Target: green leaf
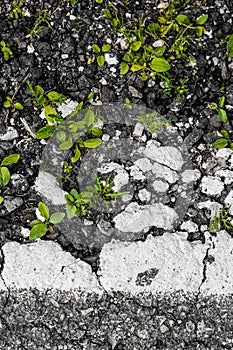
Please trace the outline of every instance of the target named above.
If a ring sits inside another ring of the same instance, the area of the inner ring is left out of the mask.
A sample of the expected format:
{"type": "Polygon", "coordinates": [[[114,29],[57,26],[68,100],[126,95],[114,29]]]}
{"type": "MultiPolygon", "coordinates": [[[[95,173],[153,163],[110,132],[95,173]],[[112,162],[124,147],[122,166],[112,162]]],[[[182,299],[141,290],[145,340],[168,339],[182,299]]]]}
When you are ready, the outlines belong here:
{"type": "Polygon", "coordinates": [[[225,110],[220,108],[218,112],[218,115],[220,119],[223,123],[227,122],[228,118],[227,119],[227,114],[225,110]]]}
{"type": "Polygon", "coordinates": [[[131,49],[136,52],[137,51],[139,50],[142,44],[141,41],[134,41],[130,46],[131,49]]]}
{"type": "Polygon", "coordinates": [[[223,108],[225,103],[225,96],[223,96],[219,99],[219,104],[217,105],[221,108],[223,108]]]}
{"type": "Polygon", "coordinates": [[[203,27],[199,26],[197,26],[196,29],[196,33],[197,37],[201,37],[203,35],[204,29],[203,27]]]}
{"type": "Polygon", "coordinates": [[[74,198],[76,201],[79,197],[79,194],[77,190],[74,188],[70,191],[70,193],[74,198]]]}
{"type": "Polygon", "coordinates": [[[164,44],[163,46],[155,48],[154,50],[154,54],[156,57],[160,57],[163,56],[164,53],[166,48],[164,44]]]}
{"type": "Polygon", "coordinates": [[[95,51],[93,52],[97,54],[101,52],[101,51],[100,47],[96,44],[93,44],[92,46],[92,50],[95,51]]]}
{"type": "Polygon", "coordinates": [[[9,168],[4,167],[0,167],[0,184],[2,184],[2,186],[6,186],[9,183],[10,179],[10,173],[8,169],[9,168]]]}
{"type": "Polygon", "coordinates": [[[43,139],[48,138],[52,135],[56,128],[56,126],[46,125],[47,126],[43,127],[37,132],[36,137],[38,139],[43,139]]]}
{"type": "Polygon", "coordinates": [[[8,100],[8,98],[3,104],[4,107],[6,108],[10,108],[12,105],[12,100],[8,100]]]}
{"type": "Polygon", "coordinates": [[[165,72],[169,70],[170,68],[170,64],[163,58],[154,58],[150,64],[150,66],[153,71],[160,72],[165,72]]]}
{"type": "Polygon", "coordinates": [[[228,40],[226,48],[227,48],[227,52],[230,57],[233,57],[233,34],[231,35],[230,35],[228,40]]]}
{"type": "Polygon", "coordinates": [[[128,53],[126,53],[123,58],[125,62],[126,61],[127,62],[131,62],[133,59],[133,55],[128,53]]]}
{"type": "Polygon", "coordinates": [[[29,225],[32,227],[36,225],[44,223],[40,220],[38,219],[35,220],[31,221],[29,225]]]}
{"type": "Polygon", "coordinates": [[[80,158],[81,157],[81,153],[78,147],[79,146],[76,146],[75,153],[73,157],[72,156],[71,160],[73,163],[77,162],[80,158]]]}
{"type": "Polygon", "coordinates": [[[103,135],[103,131],[98,127],[94,126],[96,127],[91,128],[90,131],[93,136],[102,136],[103,135]]]}
{"type": "Polygon", "coordinates": [[[54,122],[54,118],[51,116],[49,115],[56,115],[57,113],[55,109],[49,106],[45,106],[44,110],[45,116],[48,121],[52,123],[54,122]]]}
{"type": "Polygon", "coordinates": [[[73,140],[71,136],[69,136],[69,138],[65,141],[60,144],[59,147],[61,150],[65,150],[65,151],[70,149],[73,145],[73,140]]]}
{"type": "Polygon", "coordinates": [[[138,71],[144,68],[145,67],[138,64],[133,64],[131,67],[131,71],[134,72],[138,71]]]}
{"type": "Polygon", "coordinates": [[[67,206],[66,211],[67,218],[70,219],[77,215],[77,210],[75,206],[67,206]]]}
{"type": "Polygon", "coordinates": [[[121,62],[120,66],[121,70],[120,68],[120,74],[124,75],[125,74],[129,71],[129,66],[126,62],[122,61],[124,62],[121,62]]]}
{"type": "Polygon", "coordinates": [[[232,151],[233,149],[233,143],[231,143],[229,147],[232,151]]]}
{"type": "Polygon", "coordinates": [[[102,55],[101,55],[97,57],[97,62],[99,66],[103,66],[105,62],[105,57],[102,55]]]}
{"type": "Polygon", "coordinates": [[[188,16],[180,14],[181,15],[176,16],[176,20],[178,24],[188,24],[186,25],[190,24],[190,20],[189,20],[188,16]]]}
{"type": "Polygon", "coordinates": [[[224,138],[219,138],[221,139],[216,140],[213,145],[215,145],[213,146],[217,149],[225,148],[228,144],[228,140],[224,138]]]}
{"type": "Polygon", "coordinates": [[[208,106],[210,109],[214,110],[218,109],[218,107],[217,103],[213,102],[211,103],[209,103],[208,106]]]}
{"type": "Polygon", "coordinates": [[[56,224],[57,224],[61,222],[65,216],[65,213],[61,212],[57,212],[57,213],[52,214],[49,221],[51,222],[49,223],[56,224]]]}
{"type": "Polygon", "coordinates": [[[111,45],[109,44],[105,44],[107,45],[103,45],[102,48],[102,52],[106,53],[110,51],[111,49],[111,45]]]}
{"type": "Polygon", "coordinates": [[[46,234],[47,230],[47,225],[43,223],[41,224],[40,224],[33,226],[30,232],[29,237],[30,240],[34,240],[40,238],[46,234]]]}
{"type": "Polygon", "coordinates": [[[229,133],[225,130],[221,130],[221,133],[224,138],[228,139],[229,137],[229,133]]]}
{"type": "Polygon", "coordinates": [[[59,131],[56,133],[56,137],[58,141],[62,143],[66,141],[66,135],[65,131],[59,131]]]}
{"type": "Polygon", "coordinates": [[[10,165],[16,163],[17,163],[20,158],[20,154],[12,154],[6,157],[2,160],[1,165],[10,165]]]}
{"type": "Polygon", "coordinates": [[[203,14],[205,15],[202,15],[199,17],[197,19],[195,23],[197,24],[195,25],[204,25],[206,22],[208,18],[208,14],[203,14]]]}
{"type": "Polygon", "coordinates": [[[4,200],[4,199],[1,195],[0,197],[0,204],[2,204],[4,200]]]}
{"type": "Polygon", "coordinates": [[[83,117],[83,121],[86,125],[87,124],[88,127],[92,125],[94,123],[95,119],[95,114],[93,110],[89,109],[85,115],[84,119],[83,117]]]}
{"type": "Polygon", "coordinates": [[[46,205],[45,203],[41,202],[39,202],[38,207],[39,210],[42,217],[43,216],[46,220],[47,221],[49,221],[50,216],[49,209],[46,205]]]}
{"type": "Polygon", "coordinates": [[[102,140],[98,138],[94,138],[96,139],[89,139],[85,141],[84,142],[84,146],[87,148],[95,148],[99,146],[101,143],[102,145],[102,140]]]}
{"type": "Polygon", "coordinates": [[[34,88],[33,93],[34,91],[34,95],[35,93],[38,98],[40,95],[40,97],[44,95],[44,90],[40,85],[36,85],[34,88]]]}
{"type": "Polygon", "coordinates": [[[18,102],[14,103],[14,106],[16,110],[23,110],[24,108],[22,104],[18,102]]]}
{"type": "MultiPolygon", "coordinates": [[[[51,92],[47,93],[47,96],[49,100],[53,102],[55,101],[59,101],[61,94],[55,91],[49,91],[51,92]]],[[[56,112],[55,113],[56,115],[56,112]]]]}

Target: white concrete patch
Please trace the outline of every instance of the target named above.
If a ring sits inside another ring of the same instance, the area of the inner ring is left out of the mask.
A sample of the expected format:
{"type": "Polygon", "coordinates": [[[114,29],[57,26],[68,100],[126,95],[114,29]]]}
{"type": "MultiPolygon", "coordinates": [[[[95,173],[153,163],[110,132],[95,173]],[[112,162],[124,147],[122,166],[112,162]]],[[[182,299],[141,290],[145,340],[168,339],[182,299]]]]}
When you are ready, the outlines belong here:
{"type": "Polygon", "coordinates": [[[152,171],[156,178],[160,178],[163,179],[169,183],[174,183],[178,180],[178,176],[177,173],[166,166],[160,164],[155,162],[153,164],[146,158],[140,158],[135,162],[135,166],[136,166],[141,170],[144,172],[152,171]]]}
{"type": "Polygon", "coordinates": [[[40,171],[35,183],[35,188],[38,193],[43,196],[46,197],[47,200],[55,205],[63,205],[66,203],[65,198],[65,194],[66,196],[67,192],[63,191],[59,185],[56,178],[48,172],[40,171]]]}
{"type": "Polygon", "coordinates": [[[217,233],[217,237],[211,237],[207,232],[206,237],[207,241],[211,247],[207,255],[214,257],[214,261],[210,263],[207,263],[206,279],[201,288],[201,292],[205,295],[215,294],[219,295],[232,293],[233,289],[233,238],[225,231],[220,231],[217,233]]]}
{"type": "Polygon", "coordinates": [[[78,289],[93,292],[102,292],[95,275],[91,270],[91,267],[83,261],[75,259],[71,254],[64,252],[60,246],[54,242],[42,241],[40,240],[30,244],[21,244],[14,242],[7,243],[2,247],[5,258],[4,266],[2,274],[2,277],[5,283],[8,288],[36,288],[40,290],[52,288],[55,289],[65,290],[78,289]]]}
{"type": "Polygon", "coordinates": [[[216,195],[220,195],[224,188],[224,184],[223,183],[219,177],[209,176],[204,176],[201,182],[201,191],[206,194],[209,195],[213,196],[216,195]]]}
{"type": "Polygon", "coordinates": [[[202,282],[203,270],[203,266],[202,262],[206,253],[206,247],[200,243],[194,244],[187,241],[187,234],[177,233],[166,233],[162,236],[155,237],[149,236],[145,242],[138,242],[128,243],[115,241],[105,245],[100,255],[100,268],[99,273],[101,284],[108,292],[115,290],[127,292],[134,294],[144,291],[153,293],[162,292],[167,293],[182,290],[186,292],[192,292],[197,291],[202,282]],[[156,275],[144,285],[140,285],[139,276],[154,269],[158,271],[156,275]]]}
{"type": "Polygon", "coordinates": [[[183,158],[181,153],[177,148],[170,146],[161,146],[159,147],[153,143],[153,140],[147,142],[147,144],[146,148],[144,152],[145,156],[153,160],[174,170],[180,170],[183,164],[183,158]]]}
{"type": "Polygon", "coordinates": [[[171,229],[174,223],[177,218],[177,214],[174,209],[164,205],[162,203],[158,203],[151,205],[140,206],[137,202],[131,202],[124,211],[117,215],[113,220],[117,229],[123,232],[139,232],[145,230],[146,233],[150,227],[154,226],[158,228],[171,229]]]}

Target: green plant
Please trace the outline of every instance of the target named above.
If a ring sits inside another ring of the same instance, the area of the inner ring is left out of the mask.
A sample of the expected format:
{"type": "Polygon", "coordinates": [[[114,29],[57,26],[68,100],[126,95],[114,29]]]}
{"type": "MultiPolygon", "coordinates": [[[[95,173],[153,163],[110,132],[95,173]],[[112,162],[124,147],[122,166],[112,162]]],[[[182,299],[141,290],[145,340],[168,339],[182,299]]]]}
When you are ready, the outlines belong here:
{"type": "Polygon", "coordinates": [[[233,218],[229,213],[231,207],[224,207],[220,209],[218,214],[214,216],[210,226],[210,231],[215,232],[221,230],[221,229],[227,231],[228,233],[232,233],[233,231],[233,218]]]}
{"type": "Polygon", "coordinates": [[[91,208],[97,204],[101,205],[102,200],[107,208],[110,200],[116,200],[120,196],[128,194],[130,192],[114,192],[113,187],[116,185],[111,180],[112,174],[109,174],[106,180],[101,181],[100,177],[95,174],[94,176],[95,180],[95,184],[92,186],[86,186],[85,191],[78,193],[77,189],[72,189],[69,194],[65,195],[66,203],[67,201],[66,208],[67,217],[71,218],[78,215],[86,216],[86,210],[91,208]]]}
{"type": "Polygon", "coordinates": [[[49,21],[50,19],[50,15],[47,10],[36,9],[37,13],[36,19],[34,25],[32,29],[28,28],[30,32],[26,36],[26,38],[33,37],[31,36],[35,36],[38,38],[41,36],[39,35],[43,29],[44,25],[47,25],[51,30],[52,28],[52,27],[49,21]]]}
{"type": "Polygon", "coordinates": [[[77,4],[79,0],[63,0],[63,2],[70,2],[72,6],[76,5],[77,4]]]}
{"type": "Polygon", "coordinates": [[[22,7],[23,3],[23,0],[19,0],[17,1],[13,1],[11,4],[11,10],[9,14],[9,16],[11,19],[15,19],[18,20],[20,16],[24,16],[25,11],[24,10],[22,7]]]}
{"type": "Polygon", "coordinates": [[[227,52],[230,57],[233,57],[233,34],[230,34],[232,35],[228,36],[228,40],[226,48],[227,50],[227,52]]]}
{"type": "Polygon", "coordinates": [[[144,125],[148,130],[151,133],[160,133],[165,129],[163,128],[168,126],[170,121],[165,116],[161,116],[156,112],[151,113],[149,114],[144,111],[142,111],[138,118],[138,121],[144,125]]]}
{"type": "Polygon", "coordinates": [[[106,44],[101,47],[100,48],[97,44],[93,44],[92,47],[92,49],[95,54],[94,56],[88,59],[88,64],[90,64],[94,62],[95,60],[96,59],[99,66],[103,66],[105,62],[105,56],[100,53],[106,53],[110,51],[111,50],[111,46],[110,44],[106,44]]]}
{"type": "Polygon", "coordinates": [[[173,78],[169,76],[170,77],[165,76],[162,85],[163,86],[162,91],[163,91],[165,95],[171,96],[174,91],[174,95],[175,94],[177,100],[179,101],[186,95],[188,95],[189,91],[188,84],[187,84],[189,79],[188,78],[182,79],[180,79],[178,83],[173,83],[174,79],[173,78]]]}
{"type": "Polygon", "coordinates": [[[231,149],[232,151],[233,149],[233,143],[230,138],[229,133],[225,130],[221,130],[220,132],[223,137],[220,138],[215,141],[214,144],[213,144],[216,149],[227,148],[227,147],[231,149]]]}
{"type": "MultiPolygon", "coordinates": [[[[65,103],[66,99],[67,99],[65,95],[61,94],[56,91],[52,90],[45,91],[40,85],[37,85],[33,87],[28,81],[26,81],[32,97],[28,100],[36,101],[36,105],[38,108],[43,107],[45,107],[53,105],[61,105],[59,104],[65,103]]],[[[55,112],[56,114],[56,111],[52,110],[53,114],[55,112]]],[[[47,111],[49,112],[49,108],[47,111]]]]}
{"type": "Polygon", "coordinates": [[[7,96],[5,102],[4,100],[3,106],[6,108],[11,108],[11,112],[15,112],[17,110],[23,110],[24,107],[23,106],[20,102],[16,101],[15,103],[11,97],[7,96]]]}
{"type": "Polygon", "coordinates": [[[49,208],[42,202],[39,202],[38,207],[40,214],[44,219],[44,220],[37,219],[30,222],[30,226],[31,228],[30,232],[29,237],[30,240],[34,240],[40,238],[45,235],[47,231],[52,232],[53,230],[53,225],[56,224],[60,223],[63,219],[65,215],[65,213],[59,212],[55,213],[50,216],[49,208]]]}
{"type": "MultiPolygon", "coordinates": [[[[38,139],[42,139],[50,137],[54,132],[56,130],[57,126],[62,124],[64,122],[64,118],[57,113],[55,109],[50,106],[45,106],[45,116],[48,122],[45,126],[38,130],[36,137],[38,139]]],[[[75,109],[75,110],[68,115],[66,119],[69,120],[69,123],[72,124],[71,118],[76,115],[79,111],[83,109],[93,97],[94,95],[94,91],[90,91],[92,92],[90,93],[85,101],[81,101],[75,109]]],[[[42,94],[42,101],[45,101],[43,100],[44,98],[44,94],[42,94]]],[[[58,99],[59,103],[62,103],[60,99],[58,99]]],[[[64,97],[66,96],[62,95],[60,95],[64,97]]],[[[41,104],[43,105],[44,102],[41,104]]],[[[63,97],[60,98],[63,99],[63,97]]]]}
{"type": "MultiPolygon", "coordinates": [[[[13,164],[17,163],[20,158],[20,154],[12,154],[4,158],[3,159],[0,164],[0,184],[1,186],[5,186],[9,183],[11,176],[8,166],[13,164]]],[[[3,201],[4,199],[1,195],[0,198],[0,205],[3,201]]]]}
{"type": "Polygon", "coordinates": [[[3,54],[3,57],[5,61],[8,61],[11,55],[13,55],[13,52],[12,52],[10,47],[9,44],[2,40],[0,42],[0,48],[3,54]]]}
{"type": "Polygon", "coordinates": [[[223,123],[227,122],[228,119],[226,111],[224,108],[225,102],[225,96],[221,96],[219,100],[218,104],[214,102],[209,103],[208,106],[210,109],[215,110],[217,111],[219,118],[223,123]]]}

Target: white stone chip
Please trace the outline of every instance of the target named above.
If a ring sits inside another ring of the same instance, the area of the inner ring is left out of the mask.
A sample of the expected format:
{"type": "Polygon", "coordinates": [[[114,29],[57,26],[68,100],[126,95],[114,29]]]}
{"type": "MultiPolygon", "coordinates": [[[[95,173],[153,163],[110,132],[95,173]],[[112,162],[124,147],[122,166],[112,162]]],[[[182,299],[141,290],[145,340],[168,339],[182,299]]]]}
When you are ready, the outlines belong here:
{"type": "Polygon", "coordinates": [[[183,222],[180,228],[182,229],[180,230],[188,231],[186,232],[193,233],[198,231],[198,225],[190,220],[183,222]]]}
{"type": "Polygon", "coordinates": [[[154,226],[158,228],[171,229],[174,223],[177,218],[177,214],[174,209],[164,205],[162,203],[158,203],[151,205],[147,205],[141,206],[135,202],[131,202],[125,209],[125,210],[116,216],[113,220],[117,229],[123,232],[131,232],[135,233],[143,231],[148,231],[150,227],[154,226]]]}
{"type": "Polygon", "coordinates": [[[185,170],[181,175],[182,177],[182,181],[186,183],[194,182],[198,179],[200,178],[201,174],[201,172],[197,169],[194,170],[189,169],[185,170]]]}
{"type": "Polygon", "coordinates": [[[138,194],[139,199],[142,201],[149,202],[151,198],[151,193],[146,189],[141,189],[138,194]]]}
{"type": "Polygon", "coordinates": [[[233,190],[231,190],[228,194],[224,201],[227,206],[230,206],[230,208],[229,212],[232,216],[233,214],[233,190]]]}
{"type": "Polygon", "coordinates": [[[169,186],[169,184],[168,183],[161,180],[155,180],[152,185],[156,193],[157,192],[166,192],[168,190],[169,186]]]}
{"type": "Polygon", "coordinates": [[[210,176],[206,176],[202,178],[201,185],[201,189],[202,193],[213,196],[216,195],[220,195],[224,188],[224,184],[223,183],[219,177],[210,176]]]}
{"type": "Polygon", "coordinates": [[[101,284],[107,292],[115,290],[132,293],[134,295],[141,292],[150,292],[154,294],[159,292],[170,293],[180,290],[187,292],[193,292],[197,291],[202,282],[203,274],[203,262],[206,252],[206,247],[200,243],[194,244],[187,241],[187,234],[177,233],[165,233],[164,235],[155,237],[149,236],[145,242],[135,242],[131,243],[114,241],[104,246],[100,255],[100,269],[98,273],[100,277],[101,284]],[[138,275],[151,269],[158,269],[157,275],[152,279],[150,284],[142,286],[137,283],[138,275]]]}
{"type": "Polygon", "coordinates": [[[136,137],[141,137],[144,130],[144,128],[143,124],[139,123],[136,123],[135,128],[134,126],[133,136],[136,137]]]}
{"type": "Polygon", "coordinates": [[[65,196],[68,192],[63,191],[61,187],[59,185],[56,178],[48,172],[40,171],[35,183],[35,187],[36,191],[46,198],[47,200],[55,205],[63,205],[66,203],[65,196]]]}
{"type": "Polygon", "coordinates": [[[109,53],[105,53],[105,61],[110,65],[114,65],[118,64],[118,61],[116,57],[111,57],[109,53]]]}
{"type": "Polygon", "coordinates": [[[219,149],[216,153],[216,157],[219,158],[223,158],[227,160],[233,153],[233,151],[228,148],[221,148],[223,149],[219,149]]]}
{"type": "Polygon", "coordinates": [[[15,139],[19,137],[17,130],[12,127],[8,127],[6,132],[5,134],[1,134],[0,136],[0,140],[3,141],[10,141],[15,139]]]}
{"type": "Polygon", "coordinates": [[[167,166],[173,170],[180,170],[183,164],[183,158],[181,153],[176,147],[170,146],[159,146],[161,147],[156,146],[153,142],[153,140],[147,142],[147,144],[146,148],[144,152],[145,156],[159,163],[160,164],[167,166]]]}
{"type": "Polygon", "coordinates": [[[228,185],[232,183],[233,183],[233,171],[226,169],[222,170],[221,168],[220,170],[216,171],[215,175],[220,177],[224,177],[225,178],[224,181],[225,184],[228,185]]]}
{"type": "Polygon", "coordinates": [[[2,276],[8,288],[36,288],[40,290],[48,289],[50,288],[62,290],[69,290],[73,289],[82,290],[93,292],[100,292],[101,289],[95,275],[88,264],[80,260],[76,260],[70,253],[64,252],[60,246],[56,243],[51,241],[39,241],[28,244],[20,244],[16,242],[10,242],[5,244],[2,249],[4,253],[5,259],[2,276]]]}

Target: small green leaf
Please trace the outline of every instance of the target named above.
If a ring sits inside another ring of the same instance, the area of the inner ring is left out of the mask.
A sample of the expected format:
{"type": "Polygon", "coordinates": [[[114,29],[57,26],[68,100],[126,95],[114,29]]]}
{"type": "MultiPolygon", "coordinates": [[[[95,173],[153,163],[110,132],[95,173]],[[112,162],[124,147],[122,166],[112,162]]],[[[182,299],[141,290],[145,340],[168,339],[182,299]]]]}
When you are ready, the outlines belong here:
{"type": "Polygon", "coordinates": [[[195,23],[197,24],[195,25],[204,25],[206,22],[208,18],[208,14],[203,14],[205,15],[202,15],[199,17],[197,19],[195,23]]]}
{"type": "Polygon", "coordinates": [[[153,71],[160,72],[165,72],[169,70],[170,68],[170,64],[163,58],[154,58],[150,64],[150,66],[153,71]]]}
{"type": "Polygon", "coordinates": [[[164,53],[166,48],[164,44],[163,46],[155,48],[154,51],[154,55],[157,57],[162,57],[164,53]]]}
{"type": "Polygon", "coordinates": [[[73,145],[73,140],[71,136],[69,136],[69,138],[65,141],[60,144],[59,147],[61,150],[65,150],[65,151],[70,149],[73,145]]]}
{"type": "Polygon", "coordinates": [[[6,100],[3,104],[4,107],[6,108],[10,108],[12,105],[12,101],[6,100]]]}
{"type": "Polygon", "coordinates": [[[44,90],[40,85],[36,85],[34,88],[34,90],[33,90],[37,97],[45,95],[44,94],[44,90]]]}
{"type": "Polygon", "coordinates": [[[129,71],[129,66],[126,62],[122,61],[124,62],[121,62],[120,66],[121,70],[120,68],[120,74],[124,75],[125,74],[129,71]]]}
{"type": "Polygon", "coordinates": [[[17,163],[20,158],[20,154],[12,154],[6,157],[2,160],[1,165],[5,165],[4,166],[13,164],[17,163]]]}
{"type": "Polygon", "coordinates": [[[68,219],[70,219],[77,215],[77,210],[75,206],[67,206],[66,209],[66,214],[68,219]]]}
{"type": "Polygon", "coordinates": [[[54,118],[51,116],[49,115],[56,115],[57,113],[55,109],[49,106],[45,106],[44,110],[45,116],[48,121],[52,123],[54,122],[54,118]]]}
{"type": "Polygon", "coordinates": [[[42,217],[43,216],[46,220],[47,221],[48,221],[50,217],[49,209],[45,203],[41,202],[39,202],[38,207],[39,210],[42,217]]]}
{"type": "MultiPolygon", "coordinates": [[[[53,91],[49,91],[51,92],[47,93],[47,96],[50,101],[53,102],[59,101],[61,94],[57,93],[59,92],[53,91]]],[[[55,113],[56,115],[56,112],[55,113]]]]}
{"type": "Polygon", "coordinates": [[[102,55],[101,55],[97,57],[97,62],[99,66],[103,66],[105,62],[105,57],[102,55]]]}
{"type": "Polygon", "coordinates": [[[145,67],[138,64],[133,64],[131,67],[131,71],[134,72],[138,71],[144,68],[145,67]]]}
{"type": "Polygon", "coordinates": [[[225,103],[225,96],[221,96],[220,100],[219,98],[219,102],[218,106],[221,108],[223,108],[225,103]]]}
{"type": "Polygon", "coordinates": [[[66,141],[66,135],[65,131],[59,131],[56,133],[56,137],[58,141],[62,143],[66,141]]]}
{"type": "Polygon", "coordinates": [[[128,53],[126,53],[123,58],[125,62],[131,62],[133,59],[133,55],[128,53]]]}
{"type": "Polygon", "coordinates": [[[229,137],[229,133],[225,130],[221,130],[221,133],[224,138],[228,139],[229,137]]]}
{"type": "Polygon", "coordinates": [[[139,50],[142,44],[141,41],[135,41],[131,44],[130,48],[135,52],[139,50]]]}
{"type": "Polygon", "coordinates": [[[231,143],[229,147],[232,151],[233,149],[233,143],[231,143]]]}
{"type": "Polygon", "coordinates": [[[22,104],[18,102],[14,103],[14,106],[16,110],[23,110],[24,108],[22,104]]]}
{"type": "Polygon", "coordinates": [[[103,131],[98,127],[94,127],[90,129],[91,134],[94,136],[102,136],[103,135],[103,131]]]}
{"type": "Polygon", "coordinates": [[[196,33],[197,37],[201,37],[202,36],[204,31],[204,27],[198,26],[196,28],[196,33]]]}
{"type": "Polygon", "coordinates": [[[220,119],[223,123],[227,122],[228,118],[227,119],[227,114],[225,110],[220,108],[218,112],[218,115],[220,119]]]}
{"type": "Polygon", "coordinates": [[[84,146],[87,148],[95,148],[99,146],[101,143],[102,145],[102,140],[98,138],[94,138],[96,139],[89,139],[85,141],[84,142],[84,146]]]}
{"type": "Polygon", "coordinates": [[[109,44],[105,44],[107,45],[103,45],[102,48],[102,52],[106,53],[110,51],[111,49],[111,45],[109,44]]]}
{"type": "Polygon", "coordinates": [[[93,44],[92,46],[92,50],[95,51],[93,52],[97,54],[101,52],[101,51],[100,47],[96,44],[93,44]]]}
{"type": "Polygon", "coordinates": [[[219,138],[221,139],[216,140],[213,145],[215,145],[213,146],[217,149],[225,148],[228,144],[228,140],[224,138],[219,138]]]}
{"type": "Polygon", "coordinates": [[[2,204],[4,200],[4,199],[1,195],[0,197],[0,204],[2,204]]]}
{"type": "Polygon", "coordinates": [[[230,57],[233,57],[233,34],[231,35],[230,35],[228,40],[226,48],[227,48],[227,52],[230,57]]]}
{"type": "Polygon", "coordinates": [[[190,22],[189,18],[185,15],[179,14],[181,15],[176,16],[176,20],[178,24],[186,24],[186,25],[190,24],[190,22]]]}
{"type": "Polygon", "coordinates": [[[34,240],[40,238],[46,234],[47,230],[47,225],[42,223],[43,224],[40,224],[33,226],[30,232],[29,237],[30,240],[34,240]]]}
{"type": "Polygon", "coordinates": [[[95,119],[95,114],[93,110],[89,109],[85,115],[84,119],[83,117],[83,121],[88,127],[90,126],[94,123],[95,119]]]}
{"type": "Polygon", "coordinates": [[[40,220],[38,219],[36,220],[31,221],[29,225],[32,227],[36,225],[44,223],[40,220]]]}
{"type": "Polygon", "coordinates": [[[52,214],[49,221],[51,222],[49,223],[56,224],[57,224],[61,222],[65,216],[65,213],[61,212],[57,212],[57,213],[52,214]]]}
{"type": "Polygon", "coordinates": [[[77,162],[80,158],[81,157],[81,153],[77,145],[75,149],[75,154],[74,155],[71,159],[71,160],[73,163],[77,162]]]}
{"type": "Polygon", "coordinates": [[[70,191],[70,193],[75,199],[76,201],[79,197],[79,194],[77,190],[74,188],[70,191]]]}
{"type": "Polygon", "coordinates": [[[10,180],[10,173],[7,167],[2,167],[1,165],[0,170],[0,184],[2,184],[2,186],[6,186],[10,180]]]}
{"type": "Polygon", "coordinates": [[[217,103],[213,102],[211,103],[209,103],[208,106],[210,109],[214,110],[218,109],[218,107],[217,103]]]}
{"type": "Polygon", "coordinates": [[[43,127],[37,132],[36,137],[38,139],[43,139],[48,138],[52,135],[56,128],[56,126],[46,125],[47,126],[43,127]]]}

